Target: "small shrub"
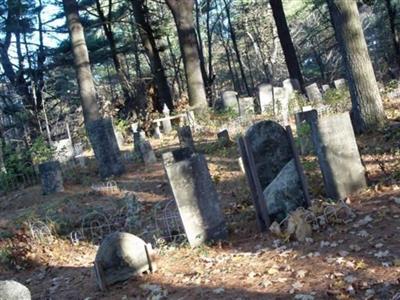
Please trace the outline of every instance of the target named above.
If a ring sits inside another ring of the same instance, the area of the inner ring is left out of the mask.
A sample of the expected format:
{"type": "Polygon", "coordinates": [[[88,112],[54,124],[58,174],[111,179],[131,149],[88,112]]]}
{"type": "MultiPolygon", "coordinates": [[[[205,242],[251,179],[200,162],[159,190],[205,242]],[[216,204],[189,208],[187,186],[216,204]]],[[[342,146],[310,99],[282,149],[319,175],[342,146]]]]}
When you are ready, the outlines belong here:
{"type": "Polygon", "coordinates": [[[38,137],[34,142],[31,147],[30,152],[32,157],[33,163],[38,164],[48,161],[52,160],[55,152],[55,149],[46,142],[43,137],[38,137]]]}
{"type": "Polygon", "coordinates": [[[349,91],[345,88],[342,88],[338,89],[331,89],[327,90],[323,97],[323,99],[324,103],[330,106],[333,112],[342,112],[350,109],[351,107],[351,103],[349,91]]]}

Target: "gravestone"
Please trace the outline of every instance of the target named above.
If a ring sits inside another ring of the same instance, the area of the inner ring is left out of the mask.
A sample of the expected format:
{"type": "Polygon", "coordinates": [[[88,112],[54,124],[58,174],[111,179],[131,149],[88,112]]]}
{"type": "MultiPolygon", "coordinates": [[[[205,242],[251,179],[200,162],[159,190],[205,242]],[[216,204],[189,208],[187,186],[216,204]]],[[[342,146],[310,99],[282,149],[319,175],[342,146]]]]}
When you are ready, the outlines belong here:
{"type": "Polygon", "coordinates": [[[155,154],[149,141],[145,140],[143,140],[139,145],[139,150],[141,159],[142,159],[145,164],[151,164],[157,162],[157,160],[155,154]]]}
{"type": "Polygon", "coordinates": [[[344,199],[348,195],[366,187],[365,170],[361,161],[349,113],[347,112],[322,118],[315,120],[311,123],[312,133],[313,140],[324,181],[325,190],[328,197],[338,200],[344,199]]]}
{"type": "Polygon", "coordinates": [[[109,177],[113,175],[119,175],[123,173],[125,169],[124,165],[122,162],[121,156],[116,138],[114,132],[111,119],[105,118],[86,123],[86,127],[88,134],[89,139],[94,151],[99,170],[100,176],[103,178],[109,177]]]}
{"type": "Polygon", "coordinates": [[[325,85],[322,85],[322,89],[323,93],[326,93],[330,88],[331,87],[327,84],[323,84],[325,85]]]}
{"type": "Polygon", "coordinates": [[[289,98],[291,98],[293,93],[294,93],[294,85],[293,87],[292,79],[286,79],[282,82],[283,86],[283,87],[288,95],[289,98]]]}
{"type": "Polygon", "coordinates": [[[257,112],[261,113],[265,113],[267,112],[273,114],[274,112],[274,103],[273,90],[273,86],[270,84],[263,83],[265,84],[262,84],[258,85],[257,90],[257,112]]]}
{"type": "Polygon", "coordinates": [[[147,244],[141,239],[133,234],[122,232],[114,232],[106,237],[101,244],[97,252],[95,260],[95,264],[96,282],[101,290],[105,290],[108,286],[118,282],[124,281],[136,275],[140,275],[145,272],[152,272],[156,268],[152,261],[154,255],[151,244],[147,244]]]}
{"type": "Polygon", "coordinates": [[[334,85],[336,89],[339,89],[346,88],[347,84],[346,80],[342,78],[334,80],[334,85]]]}
{"type": "Polygon", "coordinates": [[[31,294],[28,288],[22,284],[16,281],[12,280],[1,280],[0,283],[0,300],[31,300],[31,294]]]}
{"type": "Polygon", "coordinates": [[[133,148],[134,152],[135,153],[140,156],[140,144],[144,141],[146,137],[145,138],[145,133],[142,131],[138,131],[133,133],[134,149],[133,148]]]}
{"type": "Polygon", "coordinates": [[[237,113],[239,113],[238,99],[237,92],[233,91],[224,91],[221,96],[222,103],[221,101],[222,106],[222,110],[227,110],[231,109],[233,111],[237,113]]]}
{"type": "Polygon", "coordinates": [[[60,162],[56,161],[50,161],[42,163],[38,165],[41,182],[42,193],[46,195],[58,192],[62,192],[64,191],[62,174],[60,162]]]}
{"type": "Polygon", "coordinates": [[[242,97],[241,99],[240,97],[238,101],[239,105],[239,115],[243,117],[248,116],[250,116],[254,114],[254,98],[252,97],[242,97]]]}
{"type": "MultiPolygon", "coordinates": [[[[164,134],[168,134],[172,132],[172,126],[171,121],[170,119],[166,119],[162,121],[162,125],[163,131],[164,134]]],[[[167,106],[168,105],[164,104],[163,111],[164,117],[168,118],[170,115],[170,111],[167,106]]]]}
{"type": "Polygon", "coordinates": [[[280,116],[285,124],[289,123],[288,122],[289,114],[289,96],[285,89],[280,87],[273,87],[274,98],[275,108],[275,113],[280,116]]]}
{"type": "Polygon", "coordinates": [[[314,147],[313,145],[311,133],[311,123],[317,120],[318,116],[318,112],[315,110],[306,110],[308,111],[299,112],[295,114],[295,119],[297,131],[297,136],[299,140],[300,150],[301,155],[307,155],[313,152],[314,147]]]}
{"type": "Polygon", "coordinates": [[[160,123],[158,122],[156,122],[155,125],[153,137],[156,139],[161,139],[162,137],[162,135],[160,129],[160,123]]]}
{"type": "Polygon", "coordinates": [[[305,202],[301,184],[300,177],[296,168],[294,159],[291,159],[282,169],[270,184],[265,188],[263,193],[266,203],[267,209],[271,219],[276,220],[279,222],[283,220],[290,212],[295,210],[299,207],[304,206],[305,202]]]}
{"type": "Polygon", "coordinates": [[[134,122],[136,123],[132,123],[131,126],[132,132],[134,133],[139,131],[139,126],[138,122],[134,122]]]}
{"type": "Polygon", "coordinates": [[[322,95],[316,82],[312,84],[305,87],[305,88],[307,96],[310,101],[315,104],[321,103],[322,99],[322,95]]]}
{"type": "Polygon", "coordinates": [[[220,205],[218,195],[211,178],[204,155],[193,153],[189,148],[184,148],[163,154],[164,165],[178,208],[184,227],[189,242],[192,247],[197,247],[207,241],[215,241],[227,238],[227,230],[223,214],[220,205]]]}
{"type": "Polygon", "coordinates": [[[54,158],[59,161],[63,163],[73,159],[74,155],[74,147],[70,139],[66,138],[68,139],[62,139],[51,143],[52,147],[54,147],[54,158]]]}
{"type": "Polygon", "coordinates": [[[217,135],[218,141],[221,146],[226,147],[230,146],[232,142],[231,141],[229,135],[229,133],[227,129],[223,129],[225,130],[221,130],[217,135]]]}
{"type": "Polygon", "coordinates": [[[246,132],[245,137],[249,143],[252,153],[253,153],[255,165],[262,189],[264,189],[270,184],[280,171],[293,157],[292,149],[285,130],[282,126],[275,122],[269,120],[267,121],[260,121],[251,126],[246,132]]]}
{"type": "Polygon", "coordinates": [[[191,151],[195,152],[194,140],[193,139],[192,132],[190,126],[185,126],[178,128],[178,136],[181,148],[187,148],[191,149],[191,151]]]}

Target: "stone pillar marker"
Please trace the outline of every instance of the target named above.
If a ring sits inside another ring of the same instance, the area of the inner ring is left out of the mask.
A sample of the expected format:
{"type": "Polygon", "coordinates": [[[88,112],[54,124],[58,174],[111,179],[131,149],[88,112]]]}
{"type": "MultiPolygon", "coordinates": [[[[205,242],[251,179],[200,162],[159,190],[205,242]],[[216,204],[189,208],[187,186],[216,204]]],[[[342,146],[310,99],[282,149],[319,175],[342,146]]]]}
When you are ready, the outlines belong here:
{"type": "Polygon", "coordinates": [[[257,86],[257,107],[258,113],[262,113],[269,112],[273,113],[274,111],[273,86],[270,84],[264,83],[257,86]]]}
{"type": "Polygon", "coordinates": [[[339,79],[334,80],[334,85],[336,89],[338,89],[345,88],[347,85],[347,83],[345,79],[341,78],[339,79]]]}
{"type": "Polygon", "coordinates": [[[289,100],[288,95],[285,90],[284,88],[278,87],[273,87],[275,110],[276,115],[281,116],[282,120],[286,125],[288,123],[288,119],[289,109],[288,110],[289,100]]]}
{"type": "Polygon", "coordinates": [[[161,139],[162,137],[162,135],[160,129],[160,124],[161,123],[157,122],[156,121],[154,131],[154,135],[153,135],[155,139],[161,139]]]}
{"type": "Polygon", "coordinates": [[[365,169],[362,164],[354,133],[349,113],[348,112],[321,118],[312,122],[312,134],[313,140],[324,181],[325,190],[328,197],[337,200],[341,200],[350,194],[358,191],[366,187],[365,169]]]}
{"type": "Polygon", "coordinates": [[[312,102],[316,104],[320,103],[322,100],[322,95],[316,82],[312,84],[305,87],[305,88],[308,99],[312,102]]]}
{"type": "MultiPolygon", "coordinates": [[[[170,119],[166,119],[162,121],[163,132],[164,134],[168,134],[172,132],[172,128],[171,121],[170,119]]],[[[168,108],[166,104],[164,104],[163,111],[164,117],[168,118],[170,115],[170,110],[168,108]]]]}
{"type": "Polygon", "coordinates": [[[238,95],[236,91],[224,91],[221,96],[222,111],[223,110],[232,109],[234,112],[239,113],[238,95]]]}
{"type": "Polygon", "coordinates": [[[140,144],[144,142],[146,137],[144,132],[142,131],[137,131],[133,133],[133,137],[134,147],[133,152],[139,155],[140,155],[140,144]]]}
{"type": "Polygon", "coordinates": [[[222,210],[220,206],[218,195],[210,176],[205,157],[201,154],[195,154],[187,148],[183,148],[167,153],[163,154],[164,167],[170,183],[184,227],[185,231],[191,247],[196,247],[208,241],[215,241],[227,238],[227,230],[222,210]]]}
{"type": "Polygon", "coordinates": [[[187,148],[191,149],[192,152],[195,152],[194,140],[193,139],[192,132],[190,126],[184,126],[180,128],[178,128],[178,136],[180,143],[181,147],[183,148],[187,147],[187,148]]]}
{"type": "Polygon", "coordinates": [[[323,93],[327,93],[325,92],[328,91],[330,88],[331,87],[327,84],[323,84],[325,85],[322,85],[322,89],[323,93]]]}
{"type": "Polygon", "coordinates": [[[45,195],[64,191],[62,174],[60,162],[56,161],[50,161],[42,163],[38,165],[41,182],[42,192],[45,195]]]}
{"type": "Polygon", "coordinates": [[[307,155],[313,152],[314,149],[312,140],[311,131],[311,123],[316,121],[318,117],[318,113],[315,109],[296,113],[295,116],[296,125],[297,131],[297,135],[299,139],[300,143],[300,151],[302,155],[307,155]]]}

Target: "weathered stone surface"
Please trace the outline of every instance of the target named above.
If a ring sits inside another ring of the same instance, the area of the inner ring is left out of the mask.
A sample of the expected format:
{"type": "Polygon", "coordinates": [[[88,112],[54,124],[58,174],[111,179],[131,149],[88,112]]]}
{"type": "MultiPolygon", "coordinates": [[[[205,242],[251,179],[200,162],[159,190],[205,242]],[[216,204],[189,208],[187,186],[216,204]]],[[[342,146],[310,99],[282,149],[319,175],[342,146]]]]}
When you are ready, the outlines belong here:
{"type": "Polygon", "coordinates": [[[140,156],[140,144],[144,142],[146,137],[144,132],[142,131],[138,131],[140,132],[135,132],[133,133],[134,147],[134,153],[135,153],[140,156]]]}
{"type": "Polygon", "coordinates": [[[305,202],[300,180],[295,164],[294,159],[292,159],[286,164],[276,177],[265,189],[263,193],[267,208],[270,218],[279,222],[283,220],[287,215],[290,212],[300,207],[305,205],[305,202]]]}
{"type": "Polygon", "coordinates": [[[320,91],[317,83],[314,83],[305,87],[306,93],[308,98],[311,102],[316,104],[321,102],[322,100],[322,95],[320,91]]]}
{"type": "Polygon", "coordinates": [[[312,122],[312,135],[320,166],[324,181],[325,190],[328,197],[339,200],[344,198],[350,194],[366,187],[365,169],[362,165],[354,133],[349,114],[347,112],[318,119],[317,122],[312,122]]]}
{"type": "MultiPolygon", "coordinates": [[[[162,126],[163,132],[164,134],[168,134],[172,132],[172,126],[170,118],[162,121],[162,126]]],[[[168,105],[164,104],[163,113],[165,117],[169,117],[170,115],[170,111],[167,106],[168,105]]]]}
{"type": "Polygon", "coordinates": [[[324,84],[323,86],[322,84],[322,90],[324,93],[330,89],[330,86],[328,84],[324,84]]]}
{"type": "Polygon", "coordinates": [[[124,139],[123,134],[116,129],[115,128],[114,132],[117,142],[119,149],[121,149],[124,145],[124,139]]]}
{"type": "Polygon", "coordinates": [[[139,144],[139,150],[140,156],[146,165],[147,164],[151,164],[157,162],[157,160],[155,154],[149,141],[145,140],[139,144]]]}
{"type": "Polygon", "coordinates": [[[274,103],[273,90],[273,86],[270,84],[263,83],[265,84],[260,84],[257,88],[257,111],[260,113],[264,113],[268,112],[272,114],[274,113],[274,103]]]}
{"type": "Polygon", "coordinates": [[[239,115],[242,116],[249,116],[253,115],[255,110],[254,107],[254,98],[252,97],[242,97],[238,99],[239,107],[239,115]]]}
{"type": "Polygon", "coordinates": [[[31,298],[31,294],[28,288],[22,284],[13,280],[3,280],[1,281],[0,282],[0,300],[30,300],[31,298]]]}
{"type": "Polygon", "coordinates": [[[187,148],[183,148],[167,153],[163,155],[164,165],[182,220],[187,237],[191,246],[195,247],[200,245],[207,241],[215,241],[227,238],[227,229],[221,208],[218,195],[210,176],[205,157],[201,154],[195,154],[187,148]]]}
{"type": "Polygon", "coordinates": [[[114,132],[111,120],[112,119],[106,118],[91,122],[86,124],[86,128],[88,132],[88,136],[94,151],[99,170],[100,176],[103,178],[109,177],[113,175],[119,175],[123,173],[125,169],[121,159],[121,156],[116,138],[114,132]]]}
{"type": "Polygon", "coordinates": [[[193,139],[192,132],[190,126],[184,126],[179,128],[178,129],[178,137],[180,142],[180,146],[183,148],[187,147],[187,148],[191,149],[191,151],[195,152],[194,140],[193,139]]]}
{"type": "Polygon", "coordinates": [[[256,123],[247,130],[245,136],[250,145],[254,158],[255,164],[260,181],[261,186],[263,189],[268,186],[281,170],[293,157],[291,146],[285,130],[282,126],[275,122],[269,120],[267,121],[261,121],[256,123]]]}
{"type": "Polygon", "coordinates": [[[334,80],[334,85],[336,89],[346,88],[347,84],[347,81],[345,79],[342,78],[334,80]]]}
{"type": "Polygon", "coordinates": [[[160,125],[158,121],[156,124],[155,122],[155,125],[153,137],[156,139],[161,139],[162,137],[161,131],[160,129],[160,125]]]}
{"type": "Polygon", "coordinates": [[[284,88],[278,87],[274,87],[273,90],[275,105],[275,111],[277,115],[281,116],[282,119],[285,124],[289,123],[288,122],[289,114],[289,95],[284,88]]]}
{"type": "Polygon", "coordinates": [[[311,131],[311,123],[316,120],[317,120],[318,116],[318,112],[315,110],[309,110],[307,111],[299,112],[295,114],[295,118],[297,131],[297,135],[299,140],[300,147],[300,151],[302,155],[307,155],[313,152],[314,148],[312,140],[311,131]]]}
{"type": "Polygon", "coordinates": [[[238,99],[237,92],[235,91],[224,91],[221,96],[221,108],[219,109],[226,110],[230,109],[237,113],[239,113],[238,99]]]}
{"type": "Polygon", "coordinates": [[[132,132],[134,133],[139,131],[139,126],[138,122],[134,122],[136,123],[132,123],[131,126],[132,132]]]}
{"type": "Polygon", "coordinates": [[[41,181],[41,185],[43,194],[49,194],[64,191],[62,174],[60,162],[56,161],[47,161],[38,165],[41,181]]]}
{"type": "Polygon", "coordinates": [[[54,148],[54,158],[59,161],[62,162],[66,162],[74,158],[74,147],[70,139],[66,138],[68,139],[62,139],[57,141],[53,141],[51,144],[54,148]]]}
{"type": "Polygon", "coordinates": [[[226,129],[225,129],[221,131],[217,134],[218,141],[221,146],[226,147],[230,145],[231,143],[231,142],[228,130],[226,129]]]}
{"type": "Polygon", "coordinates": [[[106,237],[101,244],[97,252],[95,260],[96,266],[96,281],[100,289],[112,284],[126,280],[136,275],[140,275],[144,272],[154,270],[154,266],[151,261],[153,254],[151,247],[151,245],[147,244],[141,239],[133,234],[121,232],[114,232],[106,237]]]}

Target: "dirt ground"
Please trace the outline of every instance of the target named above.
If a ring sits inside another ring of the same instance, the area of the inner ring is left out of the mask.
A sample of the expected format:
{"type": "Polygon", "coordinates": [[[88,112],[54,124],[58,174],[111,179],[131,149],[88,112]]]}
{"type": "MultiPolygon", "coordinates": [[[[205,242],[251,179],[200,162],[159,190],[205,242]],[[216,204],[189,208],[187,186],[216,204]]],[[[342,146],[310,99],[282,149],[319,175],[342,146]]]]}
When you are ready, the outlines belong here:
{"type": "MultiPolygon", "coordinates": [[[[140,226],[135,223],[131,228],[133,233],[148,237],[157,232],[157,205],[164,205],[173,198],[161,162],[148,166],[135,162],[127,163],[127,172],[122,176],[114,179],[119,189],[112,191],[94,191],[91,185],[99,182],[93,170],[73,170],[66,181],[65,192],[54,195],[43,196],[38,185],[10,193],[0,199],[0,279],[14,279],[26,285],[31,291],[34,299],[400,299],[400,130],[396,113],[391,115],[390,126],[379,132],[358,136],[357,140],[368,175],[369,189],[348,198],[345,206],[351,210],[353,217],[337,214],[326,224],[313,231],[312,237],[301,243],[268,233],[258,233],[255,215],[245,177],[240,170],[237,160],[239,156],[235,144],[227,148],[219,147],[215,140],[217,129],[226,124],[219,123],[195,135],[198,150],[206,154],[211,174],[220,196],[229,229],[229,238],[226,242],[191,249],[186,242],[157,241],[157,271],[110,287],[106,292],[99,291],[96,285],[93,264],[97,248],[95,240],[102,233],[90,234],[91,239],[78,238],[72,233],[80,231],[85,216],[101,211],[104,216],[121,216],[129,193],[135,193],[140,204],[140,226]],[[34,221],[50,231],[40,237],[32,235],[31,228],[34,221]]],[[[316,158],[306,157],[303,162],[314,202],[322,207],[331,205],[324,198],[322,181],[316,158]]],[[[151,140],[159,158],[161,153],[177,146],[177,137],[172,134],[161,141],[151,140]]]]}

